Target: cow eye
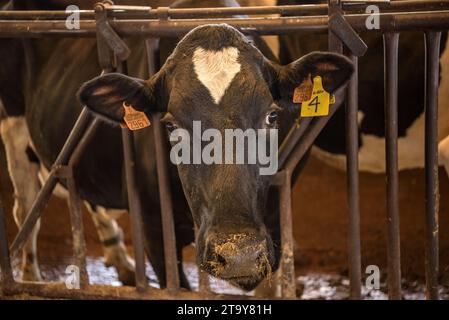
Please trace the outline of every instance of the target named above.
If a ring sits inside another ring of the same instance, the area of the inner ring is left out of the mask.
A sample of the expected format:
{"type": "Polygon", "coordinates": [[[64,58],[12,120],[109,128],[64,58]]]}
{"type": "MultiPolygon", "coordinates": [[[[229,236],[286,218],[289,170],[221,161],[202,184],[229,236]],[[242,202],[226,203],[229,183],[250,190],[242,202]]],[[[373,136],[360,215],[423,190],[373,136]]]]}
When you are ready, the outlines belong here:
{"type": "Polygon", "coordinates": [[[265,121],[267,125],[272,126],[276,122],[278,117],[278,113],[275,111],[273,111],[268,114],[267,113],[266,119],[265,121]]]}
{"type": "Polygon", "coordinates": [[[177,129],[176,125],[175,125],[171,122],[166,122],[165,125],[166,128],[169,133],[170,133],[177,129]]]}

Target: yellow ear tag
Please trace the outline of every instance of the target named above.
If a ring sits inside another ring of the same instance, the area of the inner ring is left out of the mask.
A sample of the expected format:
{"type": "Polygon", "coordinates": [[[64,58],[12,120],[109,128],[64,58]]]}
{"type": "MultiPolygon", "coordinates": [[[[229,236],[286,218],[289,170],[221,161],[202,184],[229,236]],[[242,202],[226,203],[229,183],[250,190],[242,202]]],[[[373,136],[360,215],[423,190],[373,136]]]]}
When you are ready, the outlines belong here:
{"type": "Polygon", "coordinates": [[[134,131],[137,130],[145,128],[151,125],[150,121],[144,112],[138,111],[136,110],[130,105],[125,102],[123,102],[123,106],[125,113],[124,117],[124,121],[129,129],[134,131]]]}
{"type": "Polygon", "coordinates": [[[315,76],[313,80],[313,90],[312,97],[307,101],[302,102],[301,111],[301,117],[308,117],[327,116],[329,113],[329,107],[331,100],[330,94],[323,89],[322,82],[322,78],[319,76],[315,76]]]}

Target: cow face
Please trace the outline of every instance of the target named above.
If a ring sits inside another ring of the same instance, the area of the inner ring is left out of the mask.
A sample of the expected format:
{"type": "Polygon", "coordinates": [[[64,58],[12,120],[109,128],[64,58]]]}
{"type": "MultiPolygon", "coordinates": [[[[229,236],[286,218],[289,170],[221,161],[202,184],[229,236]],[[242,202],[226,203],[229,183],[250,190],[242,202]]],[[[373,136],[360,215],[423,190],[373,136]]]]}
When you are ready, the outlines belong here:
{"type": "MultiPolygon", "coordinates": [[[[270,134],[279,127],[278,115],[286,105],[291,105],[293,91],[302,81],[310,76],[321,75],[325,90],[332,92],[345,84],[352,73],[352,65],[344,56],[327,53],[313,53],[287,66],[280,66],[267,60],[239,31],[227,25],[207,25],[195,29],[182,39],[161,70],[146,82],[117,74],[108,74],[92,80],[82,87],[79,94],[81,102],[103,115],[116,121],[122,121],[124,114],[122,105],[124,101],[150,116],[152,112],[165,112],[164,120],[174,148],[178,147],[179,140],[183,140],[191,151],[184,163],[175,157],[181,182],[198,230],[197,243],[197,259],[201,268],[244,289],[251,290],[277,266],[273,245],[273,240],[270,231],[280,226],[266,226],[266,217],[274,213],[266,211],[270,176],[263,173],[261,160],[249,161],[251,152],[246,152],[251,146],[249,136],[266,137],[259,146],[277,146],[276,135],[270,134]],[[237,155],[230,161],[226,161],[229,129],[234,133],[246,133],[244,148],[244,162],[236,163],[237,155]],[[207,153],[209,161],[205,161],[204,156],[209,141],[224,138],[223,142],[207,153]],[[216,153],[222,153],[221,159],[216,153]]],[[[267,153],[273,150],[266,148],[267,153]]]]}

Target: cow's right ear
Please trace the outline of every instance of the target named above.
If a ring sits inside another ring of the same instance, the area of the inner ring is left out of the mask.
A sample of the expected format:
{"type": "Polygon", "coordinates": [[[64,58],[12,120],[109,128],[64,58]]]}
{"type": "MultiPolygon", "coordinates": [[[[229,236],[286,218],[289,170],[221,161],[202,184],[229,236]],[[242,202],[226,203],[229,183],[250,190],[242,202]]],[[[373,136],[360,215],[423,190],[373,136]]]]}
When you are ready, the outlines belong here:
{"type": "Polygon", "coordinates": [[[78,98],[81,103],[86,105],[88,108],[114,122],[122,122],[124,115],[123,103],[130,105],[136,110],[148,113],[154,108],[156,109],[156,100],[154,97],[156,88],[148,82],[143,80],[134,78],[117,73],[111,73],[94,78],[86,83],[78,90],[78,98]]]}

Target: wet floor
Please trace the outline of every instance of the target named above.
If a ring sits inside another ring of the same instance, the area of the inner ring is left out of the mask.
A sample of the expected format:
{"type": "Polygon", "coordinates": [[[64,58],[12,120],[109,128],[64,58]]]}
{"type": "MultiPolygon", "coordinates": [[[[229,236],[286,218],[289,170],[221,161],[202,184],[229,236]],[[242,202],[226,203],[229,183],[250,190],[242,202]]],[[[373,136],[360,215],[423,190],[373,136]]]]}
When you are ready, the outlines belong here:
{"type": "MultiPolygon", "coordinates": [[[[301,299],[308,300],[341,300],[348,299],[349,293],[349,281],[347,277],[339,275],[324,274],[316,273],[309,273],[311,274],[302,275],[297,278],[298,295],[301,299]]],[[[113,267],[106,267],[101,258],[91,256],[87,258],[87,269],[89,276],[90,284],[120,286],[121,284],[113,267]]],[[[46,281],[64,281],[67,276],[65,271],[71,260],[69,257],[58,261],[48,261],[41,262],[41,270],[43,277],[46,281]]],[[[403,294],[403,299],[408,300],[421,300],[425,299],[425,285],[417,281],[406,281],[404,280],[402,284],[403,294]]],[[[244,292],[216,278],[210,277],[210,285],[213,292],[224,294],[237,295],[254,295],[254,292],[244,292]]],[[[388,300],[387,287],[385,283],[380,283],[380,290],[362,288],[363,298],[371,300],[388,300]]],[[[198,291],[198,268],[193,262],[185,262],[184,269],[194,291],[198,291]]],[[[151,266],[147,264],[146,273],[151,287],[159,288],[156,276],[151,266]]],[[[441,299],[449,299],[449,288],[441,286],[440,291],[441,299]]],[[[20,278],[20,273],[17,262],[14,269],[14,277],[20,278]]]]}

